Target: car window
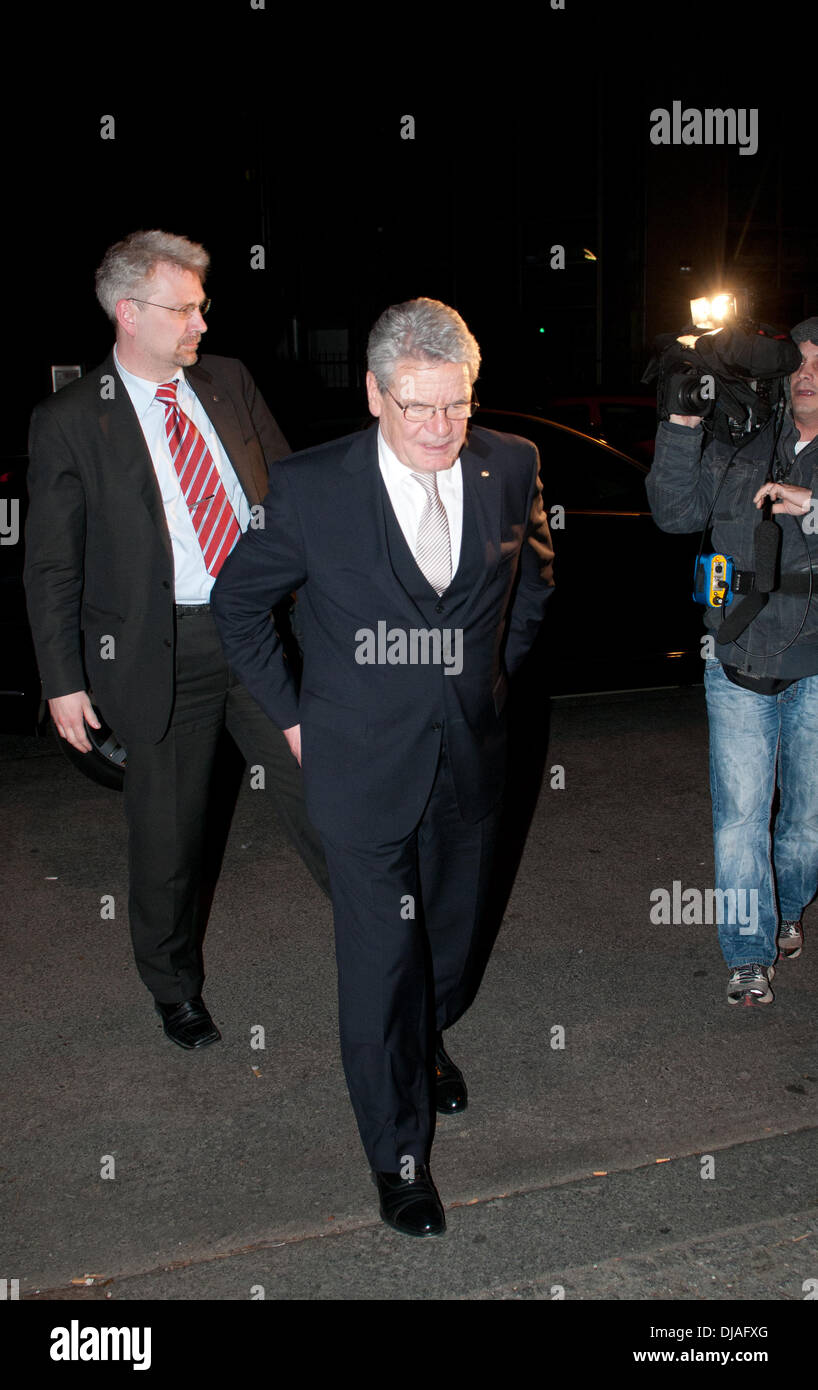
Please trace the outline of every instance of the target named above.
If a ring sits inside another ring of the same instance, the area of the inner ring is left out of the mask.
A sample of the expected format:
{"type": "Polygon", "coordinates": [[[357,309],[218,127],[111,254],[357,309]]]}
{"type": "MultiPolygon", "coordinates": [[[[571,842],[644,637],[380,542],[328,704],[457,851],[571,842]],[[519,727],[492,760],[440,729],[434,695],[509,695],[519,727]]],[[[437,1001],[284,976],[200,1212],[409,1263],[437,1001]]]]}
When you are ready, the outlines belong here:
{"type": "Polygon", "coordinates": [[[620,402],[600,403],[600,413],[603,433],[606,440],[616,447],[623,448],[655,437],[657,425],[656,409],[652,406],[620,402]]]}
{"type": "Polygon", "coordinates": [[[589,432],[591,427],[591,414],[588,405],[583,403],[573,403],[548,406],[546,410],[547,418],[585,433],[589,432]]]}
{"type": "Polygon", "coordinates": [[[554,490],[554,500],[567,508],[579,509],[648,510],[643,474],[638,468],[610,453],[591,439],[554,430],[545,448],[549,456],[548,472],[549,484],[554,490]]]}
{"type": "Polygon", "coordinates": [[[636,464],[622,458],[590,437],[567,432],[542,420],[524,416],[479,410],[475,416],[475,424],[529,438],[538,447],[545,500],[548,506],[558,504],[573,510],[596,510],[649,511],[644,481],[645,473],[636,464]]]}

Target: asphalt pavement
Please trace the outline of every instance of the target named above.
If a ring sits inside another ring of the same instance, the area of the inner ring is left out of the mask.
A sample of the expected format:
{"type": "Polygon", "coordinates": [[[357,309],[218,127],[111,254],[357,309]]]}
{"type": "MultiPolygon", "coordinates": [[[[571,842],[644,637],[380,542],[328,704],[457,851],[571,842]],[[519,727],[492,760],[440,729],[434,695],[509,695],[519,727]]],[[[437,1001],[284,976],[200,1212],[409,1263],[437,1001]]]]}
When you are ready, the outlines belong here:
{"type": "Polygon", "coordinates": [[[815,1167],[818,1084],[815,1003],[818,980],[818,909],[806,912],[806,950],[778,970],[773,1006],[730,1009],[715,926],[651,921],[659,890],[706,889],[713,879],[705,713],[701,686],[602,698],[557,700],[540,710],[545,772],[505,915],[477,1000],[446,1041],[469,1083],[468,1110],[439,1120],[431,1167],[448,1214],[443,1238],[412,1241],[383,1226],[346,1092],[338,1050],[330,907],[285,839],[263,793],[242,782],[207,933],[205,999],[224,1037],[220,1044],[189,1054],[168,1042],[132,963],[126,912],[126,845],[120,793],[99,788],[68,764],[51,737],[1,739],[4,902],[2,943],[5,1127],[0,1269],[10,1297],[33,1301],[368,1300],[717,1301],[726,1305],[744,1300],[811,1301],[818,1291],[818,1186],[815,1167]]]}

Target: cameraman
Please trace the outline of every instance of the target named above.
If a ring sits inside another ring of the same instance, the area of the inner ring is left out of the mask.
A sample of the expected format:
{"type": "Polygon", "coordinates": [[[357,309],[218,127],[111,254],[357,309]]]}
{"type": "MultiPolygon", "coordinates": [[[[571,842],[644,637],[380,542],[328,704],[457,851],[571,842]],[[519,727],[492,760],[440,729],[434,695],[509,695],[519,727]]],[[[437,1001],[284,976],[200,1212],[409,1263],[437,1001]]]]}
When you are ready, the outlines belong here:
{"type": "MultiPolygon", "coordinates": [[[[818,569],[818,540],[812,497],[818,498],[818,316],[798,324],[790,335],[801,351],[801,366],[788,378],[788,404],[777,442],[775,416],[739,450],[714,438],[706,445],[702,417],[674,414],[659,424],[654,462],[646,484],[654,521],[667,532],[701,531],[723,478],[711,521],[714,550],[732,557],[736,571],[753,571],[755,562],[754,534],[764,499],[769,495],[781,529],[780,575],[801,577],[788,583],[789,592],[776,592],[734,642],[720,646],[714,634],[742,599],[735,596],[725,612],[708,606],[705,621],[713,635],[714,658],[706,660],[705,683],[710,733],[710,770],[717,889],[736,890],[736,901],[758,905],[750,919],[719,923],[719,942],[730,972],[727,990],[728,1004],[767,1004],[773,1000],[771,985],[777,956],[797,958],[803,946],[802,912],[818,889],[818,573],[814,573],[812,599],[808,602],[810,564],[818,569]],[[780,804],[771,843],[770,822],[777,768],[780,804]]],[[[748,919],[747,913],[722,912],[723,917],[748,919]]]]}

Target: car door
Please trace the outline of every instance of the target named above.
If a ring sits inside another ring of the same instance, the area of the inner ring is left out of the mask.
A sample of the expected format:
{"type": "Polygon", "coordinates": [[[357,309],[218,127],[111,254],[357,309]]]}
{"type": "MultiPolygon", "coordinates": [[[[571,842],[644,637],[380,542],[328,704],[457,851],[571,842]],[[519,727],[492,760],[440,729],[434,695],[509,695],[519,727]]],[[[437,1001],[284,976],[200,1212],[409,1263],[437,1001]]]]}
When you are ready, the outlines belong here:
{"type": "Polygon", "coordinates": [[[701,677],[700,614],[690,597],[692,567],[698,539],[667,535],[657,529],[650,512],[645,488],[646,468],[593,438],[541,418],[507,412],[479,410],[474,422],[531,439],[539,449],[544,497],[555,548],[555,594],[549,606],[547,634],[553,691],[619,689],[697,679],[701,677]]]}

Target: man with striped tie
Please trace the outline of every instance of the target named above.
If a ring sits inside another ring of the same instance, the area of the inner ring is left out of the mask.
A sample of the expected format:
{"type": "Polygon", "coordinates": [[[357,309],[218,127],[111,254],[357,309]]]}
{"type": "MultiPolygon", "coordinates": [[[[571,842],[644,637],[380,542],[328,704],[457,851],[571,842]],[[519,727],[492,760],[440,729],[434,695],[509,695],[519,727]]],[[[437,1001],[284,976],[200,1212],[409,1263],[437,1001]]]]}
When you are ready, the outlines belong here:
{"type": "Polygon", "coordinates": [[[129,919],[137,967],[155,1002],[168,1038],[187,1050],[213,1043],[221,1036],[201,998],[204,973],[201,946],[206,910],[202,878],[208,796],[217,743],[225,727],[250,763],[264,767],[264,784],[291,840],[320,885],[328,889],[322,845],[305,812],[299,769],[282,734],[228,668],[210,610],[210,592],[216,576],[267,490],[269,466],[289,453],[285,439],[241,361],[220,357],[196,358],[209,304],[202,286],[210,258],[200,245],[160,231],[136,232],[108,249],[96,275],[97,298],[116,327],[116,347],[101,366],[40,404],[32,414],[25,580],[30,620],[45,694],[58,733],[80,751],[90,750],[86,725],[99,728],[88,690],[127,750],[124,802],[129,834],[129,919]]]}
{"type": "Polygon", "coordinates": [[[332,889],[338,966],[342,1058],[361,1137],[377,1184],[383,1221],[405,1235],[429,1236],[443,1233],[446,1219],[428,1168],[435,1114],[462,1113],[468,1101],[464,1076],[445,1050],[442,1033],[463,1015],[477,985],[481,917],[487,895],[505,767],[506,679],[520,666],[538,631],[551,590],[552,549],[539,483],[537,449],[524,439],[469,426],[480,347],[459,314],[444,303],[424,298],[393,306],[374,324],[368,345],[367,401],[378,426],[291,457],[272,473],[263,527],[247,532],[227,561],[213,592],[213,608],[229,660],[286,736],[304,771],[308,810],[324,841],[332,889]],[[265,614],[273,602],[297,587],[303,633],[304,677],[296,692],[265,614]]]}

